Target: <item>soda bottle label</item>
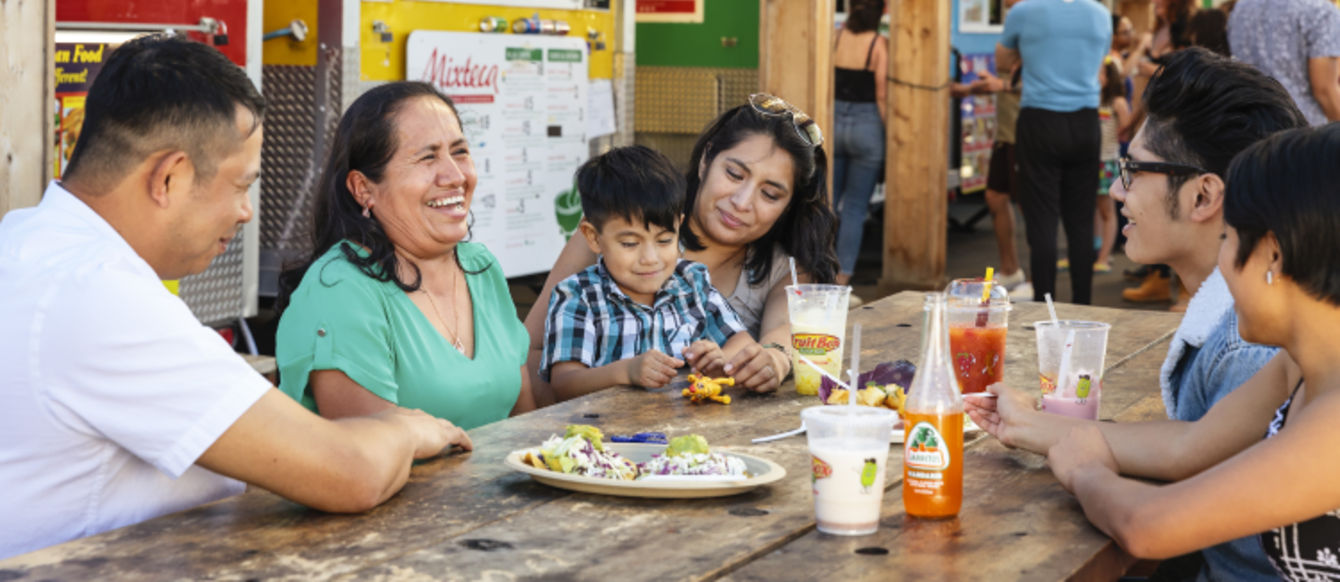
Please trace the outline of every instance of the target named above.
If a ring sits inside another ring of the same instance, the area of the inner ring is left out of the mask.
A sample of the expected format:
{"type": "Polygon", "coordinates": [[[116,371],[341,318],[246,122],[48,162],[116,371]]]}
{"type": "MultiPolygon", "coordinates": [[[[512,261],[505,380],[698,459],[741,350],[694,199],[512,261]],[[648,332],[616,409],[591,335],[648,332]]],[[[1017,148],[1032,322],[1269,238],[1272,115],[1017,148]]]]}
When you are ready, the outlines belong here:
{"type": "Polygon", "coordinates": [[[905,425],[912,427],[906,434],[904,445],[904,507],[910,515],[921,517],[944,517],[958,514],[962,498],[962,413],[942,415],[908,413],[905,425]]]}
{"type": "Polygon", "coordinates": [[[938,473],[950,467],[950,453],[940,433],[934,426],[927,422],[921,422],[916,425],[909,434],[914,436],[905,440],[905,461],[909,468],[920,470],[935,471],[934,479],[939,479],[943,477],[938,473]]]}

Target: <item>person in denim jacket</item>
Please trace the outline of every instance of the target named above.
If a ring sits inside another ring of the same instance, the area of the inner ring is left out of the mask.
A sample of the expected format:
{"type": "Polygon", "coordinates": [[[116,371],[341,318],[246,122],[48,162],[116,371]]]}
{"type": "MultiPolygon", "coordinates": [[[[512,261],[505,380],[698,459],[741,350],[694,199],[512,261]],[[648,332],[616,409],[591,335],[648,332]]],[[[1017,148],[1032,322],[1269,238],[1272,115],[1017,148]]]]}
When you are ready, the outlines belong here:
{"type": "MultiPolygon", "coordinates": [[[[1127,237],[1126,254],[1138,264],[1170,264],[1193,295],[1185,317],[1175,333],[1160,375],[1161,390],[1170,421],[1196,421],[1206,414],[1212,405],[1247,381],[1275,355],[1276,349],[1245,342],[1239,335],[1232,297],[1216,265],[1226,226],[1223,218],[1224,176],[1233,157],[1261,139],[1277,132],[1308,125],[1306,120],[1282,85],[1251,67],[1196,47],[1172,53],[1147,87],[1143,96],[1149,118],[1132,141],[1128,156],[1119,160],[1120,179],[1112,185],[1111,196],[1125,204],[1122,212],[1130,221],[1123,231],[1127,237]]],[[[989,388],[1000,399],[964,399],[972,419],[1006,444],[1045,454],[1076,426],[1071,420],[996,402],[1016,401],[1016,390],[998,385],[989,388]]],[[[1152,580],[1278,580],[1255,535],[1201,550],[1203,562],[1191,557],[1189,572],[1185,561],[1169,560],[1152,580]]]]}

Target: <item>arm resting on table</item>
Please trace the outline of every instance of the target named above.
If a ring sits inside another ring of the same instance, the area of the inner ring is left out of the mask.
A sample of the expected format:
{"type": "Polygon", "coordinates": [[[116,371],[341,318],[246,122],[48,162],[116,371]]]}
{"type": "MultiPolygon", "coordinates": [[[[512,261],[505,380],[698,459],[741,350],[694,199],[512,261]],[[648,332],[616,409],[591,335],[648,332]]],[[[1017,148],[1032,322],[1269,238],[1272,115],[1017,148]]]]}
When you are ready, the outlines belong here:
{"type": "Polygon", "coordinates": [[[1333,421],[1340,412],[1340,394],[1332,392],[1316,396],[1305,408],[1293,410],[1287,426],[1274,437],[1263,442],[1258,434],[1255,444],[1187,480],[1161,487],[1124,479],[1098,465],[1076,472],[1071,485],[1093,524],[1113,537],[1125,550],[1137,558],[1162,559],[1322,515],[1340,506],[1340,490],[1332,485],[1340,479],[1340,464],[1326,462],[1340,446],[1340,426],[1333,421]]]}
{"type": "MultiPolygon", "coordinates": [[[[992,386],[991,391],[1000,393],[997,403],[983,402],[988,407],[995,406],[999,421],[990,414],[975,413],[985,421],[984,425],[1005,444],[1045,455],[1077,428],[1092,425],[1101,430],[1123,475],[1168,481],[1178,481],[1194,476],[1242,451],[1260,440],[1276,408],[1288,397],[1289,379],[1297,380],[1298,371],[1287,355],[1281,352],[1254,376],[1212,407],[1205,417],[1195,422],[1167,420],[1132,423],[1118,423],[1081,420],[1034,410],[1032,397],[1015,390],[992,386]]],[[[985,399],[972,398],[970,408],[985,399]]]]}
{"type": "Polygon", "coordinates": [[[464,441],[453,441],[454,435],[439,429],[441,422],[422,413],[395,408],[371,417],[349,418],[331,421],[311,413],[289,397],[272,388],[232,425],[198,460],[198,464],[212,471],[259,486],[298,503],[328,512],[362,512],[377,506],[398,491],[406,482],[412,459],[431,457],[453,442],[469,447],[469,439],[453,427],[464,441]]]}

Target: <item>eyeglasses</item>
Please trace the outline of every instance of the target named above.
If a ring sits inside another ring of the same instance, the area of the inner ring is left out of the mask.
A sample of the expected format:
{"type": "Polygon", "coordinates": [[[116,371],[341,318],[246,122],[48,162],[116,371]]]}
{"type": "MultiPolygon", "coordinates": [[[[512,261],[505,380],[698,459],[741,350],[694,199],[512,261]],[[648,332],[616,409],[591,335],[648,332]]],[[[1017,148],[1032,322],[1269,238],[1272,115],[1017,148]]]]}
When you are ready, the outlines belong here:
{"type": "Polygon", "coordinates": [[[1212,173],[1197,166],[1183,164],[1156,162],[1144,162],[1134,161],[1127,157],[1122,157],[1118,162],[1119,171],[1121,183],[1125,189],[1129,190],[1133,174],[1143,172],[1163,174],[1170,176],[1195,176],[1212,173]]]}
{"type": "Polygon", "coordinates": [[[775,116],[789,114],[796,131],[804,142],[811,147],[817,147],[823,144],[824,140],[822,132],[815,121],[807,114],[782,99],[766,93],[757,93],[750,96],[749,103],[754,110],[763,115],[775,116]]]}

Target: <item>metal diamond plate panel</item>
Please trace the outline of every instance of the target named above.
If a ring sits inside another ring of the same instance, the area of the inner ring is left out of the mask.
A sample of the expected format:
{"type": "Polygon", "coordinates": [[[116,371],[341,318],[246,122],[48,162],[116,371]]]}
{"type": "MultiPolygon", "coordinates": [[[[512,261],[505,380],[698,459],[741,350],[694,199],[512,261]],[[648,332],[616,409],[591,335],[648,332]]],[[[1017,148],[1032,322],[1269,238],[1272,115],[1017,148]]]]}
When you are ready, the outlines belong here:
{"type": "Polygon", "coordinates": [[[636,68],[634,104],[635,127],[637,132],[697,134],[722,112],[746,102],[749,95],[757,91],[758,77],[756,69],[697,68],[683,67],[655,67],[644,66],[636,68]]]}
{"type": "MultiPolygon", "coordinates": [[[[315,67],[268,65],[263,68],[263,91],[269,107],[266,118],[266,137],[262,152],[261,249],[279,251],[283,255],[299,254],[307,250],[312,208],[312,198],[325,161],[325,152],[313,152],[317,111],[315,107],[316,71],[315,67]]],[[[343,82],[338,70],[334,70],[323,83],[335,110],[326,116],[325,130],[328,142],[338,124],[343,82]]]]}
{"type": "Polygon", "coordinates": [[[203,324],[208,325],[229,322],[241,316],[244,308],[243,285],[243,237],[237,235],[229,244],[225,252],[216,258],[207,270],[199,274],[186,277],[180,281],[180,297],[189,306],[193,313],[203,324]]]}

